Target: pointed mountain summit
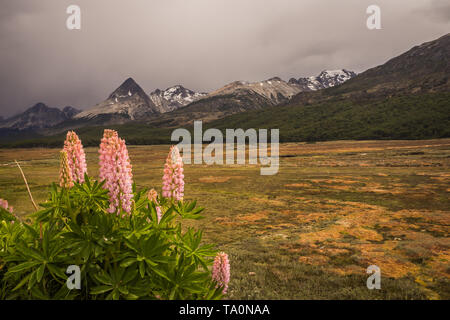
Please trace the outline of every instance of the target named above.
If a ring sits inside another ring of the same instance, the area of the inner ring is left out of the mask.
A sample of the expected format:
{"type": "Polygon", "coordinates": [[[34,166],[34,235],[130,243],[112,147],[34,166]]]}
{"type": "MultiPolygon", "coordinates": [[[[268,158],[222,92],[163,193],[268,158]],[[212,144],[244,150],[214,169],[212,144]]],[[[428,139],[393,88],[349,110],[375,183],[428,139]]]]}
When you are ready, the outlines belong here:
{"type": "Polygon", "coordinates": [[[104,123],[121,123],[138,119],[144,116],[148,116],[159,112],[158,108],[155,105],[150,98],[144,91],[132,78],[128,78],[115,90],[109,95],[107,99],[91,108],[80,113],[74,116],[75,119],[82,119],[89,120],[93,119],[100,120],[104,123]]]}
{"type": "Polygon", "coordinates": [[[130,94],[137,94],[143,97],[147,96],[144,90],[135,82],[133,78],[129,77],[131,78],[126,79],[115,91],[111,93],[108,99],[113,99],[117,97],[117,98],[130,96],[130,94]]]}

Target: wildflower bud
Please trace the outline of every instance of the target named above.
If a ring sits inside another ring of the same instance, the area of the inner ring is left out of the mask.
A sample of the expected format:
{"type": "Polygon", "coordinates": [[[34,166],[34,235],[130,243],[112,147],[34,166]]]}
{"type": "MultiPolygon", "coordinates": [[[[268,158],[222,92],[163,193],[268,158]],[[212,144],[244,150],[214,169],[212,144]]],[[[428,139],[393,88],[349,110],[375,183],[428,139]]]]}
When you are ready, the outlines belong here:
{"type": "Polygon", "coordinates": [[[157,203],[157,198],[158,194],[156,190],[155,189],[151,189],[151,191],[150,189],[147,195],[149,201],[157,203]]]}
{"type": "Polygon", "coordinates": [[[84,149],[80,139],[74,131],[68,131],[67,134],[66,139],[64,143],[64,149],[67,153],[69,166],[71,168],[72,176],[73,181],[80,183],[84,183],[84,176],[87,172],[87,168],[84,149]]]}
{"type": "Polygon", "coordinates": [[[221,287],[223,288],[223,294],[227,294],[226,293],[228,289],[228,284],[230,280],[230,268],[228,256],[225,252],[219,252],[215,258],[212,270],[212,279],[217,283],[216,288],[221,287]]]}
{"type": "Polygon", "coordinates": [[[158,225],[162,217],[162,210],[160,206],[157,206],[156,208],[158,223],[158,225]]]}
{"type": "Polygon", "coordinates": [[[184,183],[183,164],[182,159],[176,146],[172,146],[169,153],[165,163],[163,179],[163,196],[167,198],[173,198],[178,201],[183,199],[184,193],[184,183]]]}
{"type": "Polygon", "coordinates": [[[60,152],[60,186],[63,188],[69,188],[73,187],[72,173],[70,167],[69,168],[68,157],[67,152],[63,150],[63,151],[60,152]]]}

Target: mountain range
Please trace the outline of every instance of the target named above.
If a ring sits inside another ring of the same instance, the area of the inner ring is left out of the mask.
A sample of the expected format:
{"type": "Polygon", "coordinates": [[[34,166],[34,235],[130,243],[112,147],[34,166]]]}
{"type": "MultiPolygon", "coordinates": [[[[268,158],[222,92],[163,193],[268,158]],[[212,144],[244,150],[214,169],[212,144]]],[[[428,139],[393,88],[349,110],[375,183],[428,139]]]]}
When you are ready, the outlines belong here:
{"type": "Polygon", "coordinates": [[[316,91],[322,89],[333,87],[339,85],[356,76],[355,72],[344,69],[340,70],[334,70],[324,71],[320,73],[317,77],[300,78],[298,79],[292,78],[289,80],[289,84],[297,85],[304,91],[316,91]]]}
{"type": "MultiPolygon", "coordinates": [[[[175,85],[164,90],[156,89],[148,95],[133,78],[128,78],[103,101],[84,111],[80,111],[70,107],[65,107],[62,111],[56,108],[49,108],[44,103],[39,103],[22,113],[0,122],[0,128],[23,130],[27,129],[48,129],[54,126],[55,130],[93,125],[103,125],[120,124],[139,120],[160,121],[173,116],[160,117],[161,115],[175,111],[196,102],[202,102],[188,110],[206,109],[208,115],[201,112],[197,116],[209,116],[213,119],[221,118],[221,116],[281,103],[286,102],[299,92],[312,89],[305,89],[298,83],[286,82],[277,77],[263,81],[251,83],[242,81],[236,81],[210,93],[195,92],[180,85],[175,85]],[[230,106],[217,106],[217,101],[222,99],[230,106]],[[220,111],[226,108],[226,112],[220,111]]],[[[303,78],[310,82],[307,86],[316,90],[341,84],[356,74],[343,70],[338,71],[324,71],[317,77],[303,78]],[[343,74],[347,76],[340,77],[336,74],[343,74]]],[[[188,115],[187,120],[192,119],[188,115]]]]}
{"type": "Polygon", "coordinates": [[[33,106],[22,113],[7,119],[0,119],[0,128],[19,129],[40,129],[52,127],[70,119],[77,115],[81,111],[70,106],[66,106],[61,110],[57,108],[51,108],[42,103],[38,103],[33,106]]]}
{"type": "Polygon", "coordinates": [[[292,78],[287,82],[277,77],[256,82],[236,81],[209,93],[196,92],[178,85],[162,90],[157,89],[148,94],[131,78],[127,79],[103,101],[84,111],[50,108],[40,103],[20,114],[0,121],[0,143],[7,144],[14,140],[28,139],[32,131],[36,137],[31,145],[39,145],[41,141],[49,141],[66,130],[75,128],[87,136],[106,126],[120,128],[130,143],[168,143],[168,135],[172,128],[181,126],[190,127],[194,119],[202,119],[208,127],[227,128],[280,128],[281,138],[287,141],[322,140],[330,139],[427,138],[450,136],[450,88],[449,81],[450,33],[440,38],[414,47],[401,55],[359,74],[344,69],[324,71],[317,76],[296,79],[292,78]]]}

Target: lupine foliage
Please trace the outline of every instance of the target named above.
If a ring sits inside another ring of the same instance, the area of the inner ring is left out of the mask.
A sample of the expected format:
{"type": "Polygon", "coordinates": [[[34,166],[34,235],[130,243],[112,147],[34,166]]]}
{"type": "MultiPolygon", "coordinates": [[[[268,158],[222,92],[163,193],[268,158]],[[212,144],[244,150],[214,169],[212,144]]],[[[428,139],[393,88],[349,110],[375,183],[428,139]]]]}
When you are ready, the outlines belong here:
{"type": "Polygon", "coordinates": [[[4,206],[0,207],[0,299],[220,299],[224,293],[226,283],[218,283],[210,272],[217,252],[212,244],[202,244],[202,231],[182,228],[181,222],[185,219],[200,219],[203,208],[197,207],[195,202],[179,201],[158,196],[156,191],[140,190],[133,184],[132,206],[129,213],[110,213],[110,199],[104,180],[97,181],[85,174],[81,184],[76,180],[69,188],[53,182],[47,201],[40,205],[42,209],[32,215],[32,223],[23,222],[4,206]],[[70,265],[78,265],[81,271],[81,289],[69,289],[66,283],[69,276],[66,272],[70,265]]]}

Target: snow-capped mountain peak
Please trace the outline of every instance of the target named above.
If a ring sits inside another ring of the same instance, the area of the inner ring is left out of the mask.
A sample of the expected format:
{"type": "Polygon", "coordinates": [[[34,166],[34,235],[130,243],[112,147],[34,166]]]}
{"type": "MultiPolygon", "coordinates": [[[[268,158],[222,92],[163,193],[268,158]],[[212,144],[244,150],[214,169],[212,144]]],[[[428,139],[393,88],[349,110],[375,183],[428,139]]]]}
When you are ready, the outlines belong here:
{"type": "Polygon", "coordinates": [[[169,112],[191,103],[198,100],[207,95],[206,93],[195,92],[180,85],[175,85],[164,90],[156,89],[155,91],[151,92],[149,96],[152,101],[158,108],[160,113],[169,112]]]}
{"type": "Polygon", "coordinates": [[[318,76],[311,76],[309,77],[296,79],[292,78],[289,81],[290,84],[297,85],[303,90],[308,91],[314,91],[327,88],[333,87],[341,84],[347,81],[356,76],[355,72],[344,69],[339,69],[337,70],[325,70],[321,72],[318,76]]]}

